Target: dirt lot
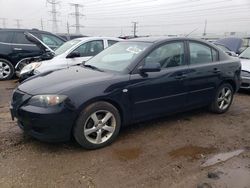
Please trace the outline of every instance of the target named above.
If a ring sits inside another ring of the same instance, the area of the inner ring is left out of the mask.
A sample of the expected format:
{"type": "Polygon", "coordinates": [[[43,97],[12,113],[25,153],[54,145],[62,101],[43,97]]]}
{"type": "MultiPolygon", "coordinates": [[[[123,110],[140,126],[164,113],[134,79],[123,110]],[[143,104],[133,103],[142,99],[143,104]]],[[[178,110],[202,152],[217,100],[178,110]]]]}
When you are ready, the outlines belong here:
{"type": "Polygon", "coordinates": [[[221,115],[212,114],[205,110],[198,110],[131,126],[122,130],[117,140],[109,147],[93,151],[88,151],[81,148],[74,142],[53,144],[43,143],[23,134],[22,132],[10,118],[8,106],[12,91],[16,84],[12,81],[0,82],[0,187],[102,187],[168,187],[172,188],[182,187],[187,188],[192,187],[207,188],[211,187],[232,188],[250,188],[250,93],[242,92],[236,95],[233,105],[228,113],[221,115]]]}

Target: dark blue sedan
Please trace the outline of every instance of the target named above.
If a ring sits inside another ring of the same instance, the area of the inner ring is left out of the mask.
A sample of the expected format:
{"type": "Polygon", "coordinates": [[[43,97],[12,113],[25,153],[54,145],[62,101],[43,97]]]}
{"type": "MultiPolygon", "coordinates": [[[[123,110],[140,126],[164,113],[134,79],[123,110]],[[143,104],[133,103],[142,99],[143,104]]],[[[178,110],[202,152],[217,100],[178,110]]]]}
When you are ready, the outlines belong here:
{"type": "Polygon", "coordinates": [[[20,127],[35,138],[46,141],[63,141],[68,140],[73,136],[82,147],[89,149],[96,149],[110,144],[117,136],[121,127],[129,124],[196,108],[207,106],[215,113],[223,113],[227,111],[232,103],[234,94],[239,89],[241,66],[239,59],[231,57],[212,44],[200,40],[185,38],[142,38],[117,43],[99,54],[81,66],[77,66],[62,70],[40,74],[27,80],[14,91],[11,106],[12,117],[17,119],[20,127]]]}

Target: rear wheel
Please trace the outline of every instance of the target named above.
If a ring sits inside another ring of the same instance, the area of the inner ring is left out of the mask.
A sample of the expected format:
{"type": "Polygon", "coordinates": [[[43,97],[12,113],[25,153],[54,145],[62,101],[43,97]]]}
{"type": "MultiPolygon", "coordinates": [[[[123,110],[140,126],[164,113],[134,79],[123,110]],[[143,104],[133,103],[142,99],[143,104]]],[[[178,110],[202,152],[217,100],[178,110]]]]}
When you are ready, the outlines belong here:
{"type": "Polygon", "coordinates": [[[233,99],[234,92],[232,86],[230,84],[224,83],[226,84],[223,84],[218,88],[216,96],[213,102],[210,107],[211,111],[215,113],[225,113],[230,107],[232,103],[233,99]]]}
{"type": "Polygon", "coordinates": [[[118,111],[114,106],[109,103],[105,102],[96,102],[87,107],[80,115],[78,119],[74,128],[74,132],[73,133],[76,140],[81,146],[87,149],[95,149],[110,145],[117,136],[119,132],[121,125],[120,115],[118,111]]]}
{"type": "Polygon", "coordinates": [[[12,78],[14,74],[14,68],[10,61],[4,59],[0,59],[0,80],[8,80],[12,78]]]}

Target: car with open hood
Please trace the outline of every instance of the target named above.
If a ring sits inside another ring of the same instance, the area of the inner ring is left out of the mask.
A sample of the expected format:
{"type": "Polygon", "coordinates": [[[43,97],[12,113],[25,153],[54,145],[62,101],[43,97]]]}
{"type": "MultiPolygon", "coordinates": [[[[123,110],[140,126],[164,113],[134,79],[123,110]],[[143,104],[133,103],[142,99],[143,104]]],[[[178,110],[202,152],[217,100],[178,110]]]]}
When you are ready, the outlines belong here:
{"type": "Polygon", "coordinates": [[[57,48],[65,42],[65,40],[53,34],[48,32],[35,29],[30,30],[26,29],[0,29],[0,80],[6,80],[10,79],[15,75],[15,71],[20,69],[18,62],[26,58],[36,57],[40,56],[46,52],[41,48],[28,39],[26,33],[30,33],[31,34],[44,43],[48,47],[53,50],[57,48]]]}
{"type": "Polygon", "coordinates": [[[37,62],[31,63],[23,68],[20,73],[19,80],[22,81],[26,79],[31,76],[47,72],[50,72],[55,70],[67,68],[72,66],[79,65],[88,60],[106,48],[116,43],[117,42],[122,41],[122,39],[111,37],[82,37],[84,38],[80,38],[74,39],[65,43],[60,47],[54,51],[54,55],[53,59],[37,62]]]}
{"type": "Polygon", "coordinates": [[[241,88],[244,89],[250,90],[250,47],[249,47],[243,51],[239,56],[240,60],[241,58],[242,70],[241,74],[242,80],[241,88]]]}
{"type": "Polygon", "coordinates": [[[217,113],[225,113],[231,106],[235,92],[239,89],[240,81],[241,66],[239,58],[233,58],[214,45],[202,40],[187,38],[150,38],[140,38],[119,42],[101,52],[81,66],[75,66],[65,69],[39,74],[26,80],[15,89],[12,97],[10,109],[12,118],[16,118],[20,128],[37,139],[48,141],[62,141],[69,140],[72,136],[83,147],[89,149],[95,149],[111,144],[118,135],[122,126],[163,116],[182,111],[208,106],[211,111],[217,113]]]}

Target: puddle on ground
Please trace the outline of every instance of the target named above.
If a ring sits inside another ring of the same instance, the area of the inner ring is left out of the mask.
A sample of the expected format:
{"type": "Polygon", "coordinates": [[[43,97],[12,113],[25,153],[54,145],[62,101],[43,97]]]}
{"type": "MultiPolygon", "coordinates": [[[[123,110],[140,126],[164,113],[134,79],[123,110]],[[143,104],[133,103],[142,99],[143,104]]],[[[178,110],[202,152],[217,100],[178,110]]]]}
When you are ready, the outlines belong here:
{"type": "Polygon", "coordinates": [[[193,159],[198,159],[203,158],[203,154],[204,155],[210,154],[216,151],[218,149],[214,148],[210,148],[204,147],[194,146],[190,145],[192,146],[187,146],[174,150],[170,152],[169,153],[170,156],[174,158],[183,157],[191,157],[193,159]]]}
{"type": "Polygon", "coordinates": [[[218,154],[209,159],[200,166],[202,167],[206,167],[214,165],[218,163],[226,161],[234,157],[239,155],[245,151],[244,149],[240,149],[235,151],[224,153],[218,154]]]}
{"type": "Polygon", "coordinates": [[[133,160],[138,158],[142,152],[143,151],[139,148],[129,148],[127,149],[115,149],[113,152],[114,156],[120,160],[123,161],[133,160]]]}

